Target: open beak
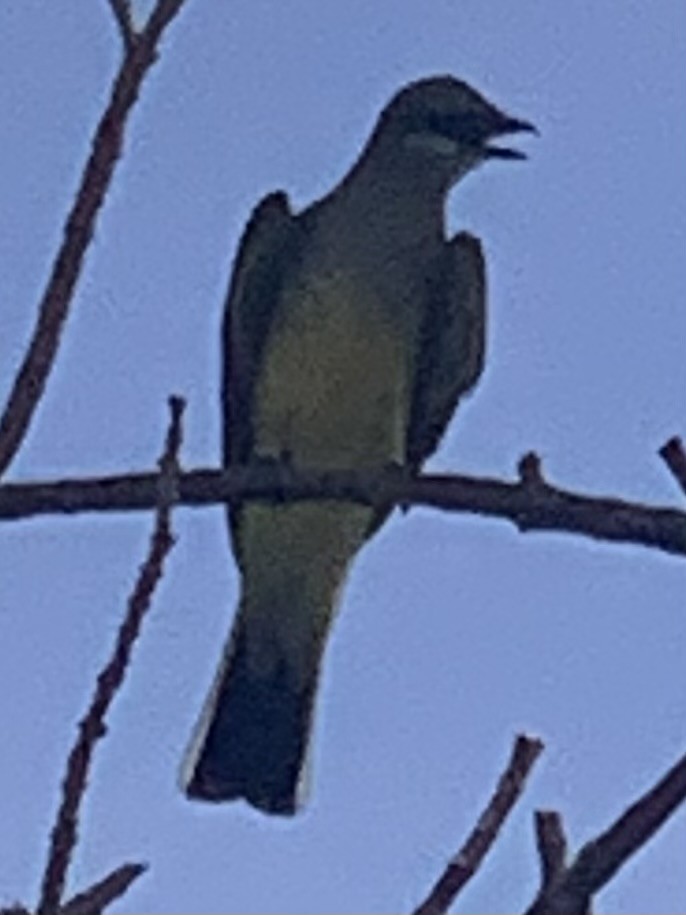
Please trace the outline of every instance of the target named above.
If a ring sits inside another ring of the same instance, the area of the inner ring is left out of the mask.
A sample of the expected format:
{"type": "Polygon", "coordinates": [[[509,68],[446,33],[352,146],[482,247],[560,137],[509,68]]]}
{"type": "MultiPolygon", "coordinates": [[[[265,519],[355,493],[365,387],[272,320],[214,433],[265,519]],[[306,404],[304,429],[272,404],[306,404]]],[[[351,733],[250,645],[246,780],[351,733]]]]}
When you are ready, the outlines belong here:
{"type": "MultiPolygon", "coordinates": [[[[537,135],[539,133],[536,127],[528,121],[503,116],[502,121],[498,124],[496,129],[491,131],[491,136],[497,137],[510,134],[522,132],[528,132],[537,135]]],[[[484,146],[484,153],[487,158],[496,158],[506,160],[523,160],[527,158],[526,154],[516,149],[489,144],[484,146]]]]}

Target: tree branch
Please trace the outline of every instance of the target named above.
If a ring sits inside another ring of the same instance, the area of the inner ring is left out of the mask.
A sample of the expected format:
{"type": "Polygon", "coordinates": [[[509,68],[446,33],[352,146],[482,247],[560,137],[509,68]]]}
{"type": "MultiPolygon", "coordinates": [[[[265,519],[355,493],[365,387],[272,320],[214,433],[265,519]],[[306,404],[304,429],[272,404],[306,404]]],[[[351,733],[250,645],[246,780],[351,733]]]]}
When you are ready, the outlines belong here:
{"type": "Polygon", "coordinates": [[[146,871],[146,865],[135,863],[128,863],[122,865],[89,888],[73,897],[58,911],[58,915],[101,915],[108,905],[120,898],[125,894],[132,883],[146,871]]]}
{"type": "Polygon", "coordinates": [[[541,884],[546,886],[552,883],[561,873],[565,866],[567,853],[567,843],[561,816],[555,811],[538,811],[535,815],[536,835],[541,871],[541,884]]]}
{"type": "MultiPolygon", "coordinates": [[[[289,466],[262,464],[225,470],[201,469],[179,475],[177,504],[196,507],[225,503],[240,496],[280,501],[325,498],[356,501],[376,506],[399,505],[418,505],[509,520],[522,531],[554,531],[572,533],[604,541],[631,543],[686,557],[686,511],[628,502],[617,498],[587,496],[560,489],[538,479],[513,482],[453,475],[426,475],[411,479],[398,472],[368,473],[351,472],[299,473],[289,466]]],[[[154,510],[157,501],[158,473],[146,473],[40,483],[17,483],[0,486],[0,520],[15,520],[41,515],[92,512],[154,510]]]]}
{"type": "MultiPolygon", "coordinates": [[[[0,420],[0,477],[4,474],[22,442],[44,390],[54,362],[72,298],[94,230],[98,214],[102,206],[121,152],[126,124],[140,91],[143,80],[156,58],[158,43],[165,28],[179,12],[184,0],[158,0],[143,30],[129,46],[113,83],[109,102],[96,129],[91,150],[74,203],[65,223],[63,240],[54,262],[39,308],[35,329],[0,420]]],[[[114,2],[113,8],[120,24],[126,4],[114,2]]]]}
{"type": "MultiPolygon", "coordinates": [[[[88,711],[79,726],[79,733],[70,753],[62,786],[62,798],[51,837],[50,848],[42,883],[40,902],[37,909],[38,915],[53,915],[60,907],[70,861],[78,840],[79,811],[87,786],[87,779],[97,742],[106,734],[105,717],[124,680],[134,646],[149,608],[155,588],[162,575],[164,561],[174,543],[170,523],[178,464],[177,457],[181,441],[181,420],[184,404],[180,398],[170,398],[171,420],[164,451],[159,463],[158,498],[155,528],[151,539],[150,550],[128,602],[127,612],[117,635],[112,655],[97,678],[95,690],[88,711]]],[[[132,880],[137,875],[128,870],[132,880]]],[[[105,889],[112,889],[109,883],[105,889]]]]}
{"type": "Polygon", "coordinates": [[[134,27],[130,0],[109,0],[109,4],[118,27],[124,48],[125,53],[129,53],[137,39],[137,35],[134,27]]]}
{"type": "Polygon", "coordinates": [[[473,876],[494,843],[506,819],[522,792],[526,779],[543,748],[541,740],[520,735],[515,743],[510,761],[500,780],[492,797],[466,842],[450,862],[426,898],[415,911],[413,915],[442,915],[446,913],[459,892],[473,876]]]}
{"type": "MultiPolygon", "coordinates": [[[[543,855],[550,854],[551,839],[547,844],[546,851],[542,854],[541,847],[547,840],[541,838],[541,821],[537,821],[539,853],[542,860],[542,886],[536,899],[525,915],[582,915],[590,910],[592,899],[615,875],[622,866],[648,841],[686,799],[686,754],[661,780],[635,803],[605,832],[583,846],[570,866],[564,866],[558,854],[555,867],[551,868],[543,855]]],[[[538,816],[548,818],[548,827],[552,816],[559,820],[559,814],[547,813],[538,816]]],[[[559,835],[563,836],[560,822],[559,835]]]]}
{"type": "Polygon", "coordinates": [[[676,436],[668,441],[659,451],[660,455],[685,494],[686,494],[686,451],[680,438],[676,436]]]}

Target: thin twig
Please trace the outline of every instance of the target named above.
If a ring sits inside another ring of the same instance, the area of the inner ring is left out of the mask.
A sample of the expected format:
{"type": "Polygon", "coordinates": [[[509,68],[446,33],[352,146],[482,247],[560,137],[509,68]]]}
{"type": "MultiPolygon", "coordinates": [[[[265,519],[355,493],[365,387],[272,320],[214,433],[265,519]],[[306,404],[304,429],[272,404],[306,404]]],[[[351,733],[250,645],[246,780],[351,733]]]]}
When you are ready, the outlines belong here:
{"type": "Polygon", "coordinates": [[[112,903],[124,895],[133,882],[147,870],[147,866],[139,863],[128,863],[119,867],[104,878],[86,890],[76,895],[59,909],[59,915],[100,915],[112,903]]]}
{"type": "Polygon", "coordinates": [[[415,911],[413,915],[444,915],[460,891],[475,873],[495,841],[504,822],[521,794],[527,777],[544,746],[540,740],[519,735],[515,743],[510,761],[500,780],[492,797],[473,831],[459,852],[450,862],[426,898],[415,911]]]}
{"type": "Polygon", "coordinates": [[[636,802],[606,831],[583,846],[570,865],[559,870],[552,880],[544,880],[535,901],[525,915],[575,915],[589,911],[593,898],[616,874],[619,870],[639,849],[643,847],[686,799],[686,754],[665,776],[636,802]]]}
{"type": "Polygon", "coordinates": [[[676,436],[666,442],[659,451],[660,455],[685,494],[686,494],[686,451],[680,438],[676,436]]]}
{"type": "Polygon", "coordinates": [[[149,552],[128,602],[127,611],[117,635],[113,652],[97,678],[96,686],[88,711],[80,723],[77,739],[69,755],[66,772],[62,785],[62,798],[51,836],[49,853],[42,884],[38,915],[54,915],[60,905],[64,890],[68,868],[77,843],[79,810],[87,787],[87,779],[97,741],[106,734],[105,719],[111,705],[122,684],[145,616],[150,607],[155,587],[162,576],[164,561],[174,543],[170,525],[174,476],[178,473],[177,454],[181,439],[181,420],[184,404],[180,398],[170,398],[171,419],[164,452],[160,464],[156,521],[149,552]]]}
{"type": "MultiPolygon", "coordinates": [[[[614,498],[582,495],[544,483],[514,482],[455,475],[426,475],[408,481],[394,472],[298,472],[293,468],[266,466],[236,467],[229,470],[197,470],[182,474],[178,481],[178,504],[194,507],[225,503],[239,496],[270,500],[326,498],[357,501],[370,505],[411,504],[510,520],[522,531],[552,531],[572,533],[603,541],[630,543],[686,557],[686,511],[634,503],[614,498]]],[[[84,512],[153,510],[157,497],[158,474],[147,473],[44,483],[7,484],[0,487],[0,520],[13,520],[48,514],[74,514],[84,512]]]]}
{"type": "Polygon", "coordinates": [[[56,257],[40,304],[35,329],[0,420],[0,478],[20,447],[44,390],[55,359],[75,288],[96,223],[122,149],[125,128],[132,108],[139,94],[143,80],[156,58],[158,43],[163,31],[180,10],[184,0],[159,0],[143,31],[139,34],[131,51],[125,55],[112,86],[110,99],[95,132],[90,153],[75,200],[66,220],[63,240],[56,257]]]}
{"type": "Polygon", "coordinates": [[[137,37],[134,26],[130,0],[109,0],[109,4],[118,27],[125,51],[128,52],[132,49],[137,37]]]}
{"type": "Polygon", "coordinates": [[[541,869],[541,886],[548,886],[556,879],[563,870],[566,863],[567,845],[561,815],[555,811],[536,811],[535,820],[537,844],[541,869]]]}
{"type": "Polygon", "coordinates": [[[531,451],[523,455],[520,459],[517,466],[519,477],[521,482],[532,487],[540,485],[545,485],[542,468],[542,462],[540,456],[531,451]]]}

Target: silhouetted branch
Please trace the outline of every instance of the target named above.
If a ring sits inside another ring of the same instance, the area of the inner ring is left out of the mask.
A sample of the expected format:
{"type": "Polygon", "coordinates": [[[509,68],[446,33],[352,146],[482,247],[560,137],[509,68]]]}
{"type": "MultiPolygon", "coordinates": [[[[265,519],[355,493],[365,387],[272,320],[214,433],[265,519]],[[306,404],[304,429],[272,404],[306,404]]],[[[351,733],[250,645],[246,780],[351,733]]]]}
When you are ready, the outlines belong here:
{"type": "MultiPolygon", "coordinates": [[[[53,911],[50,915],[100,915],[113,902],[123,896],[133,882],[147,870],[147,865],[135,863],[127,863],[118,868],[86,890],[76,895],[61,907],[53,911]]],[[[0,915],[34,915],[29,910],[19,905],[6,908],[0,908],[0,915]]]]}
{"type": "Polygon", "coordinates": [[[547,886],[557,879],[566,864],[567,844],[561,817],[556,811],[538,811],[535,815],[536,834],[541,870],[541,886],[547,886]]]}
{"type": "MultiPolygon", "coordinates": [[[[0,420],[0,477],[4,474],[22,442],[44,390],[55,358],[73,294],[94,229],[98,213],[104,201],[117,161],[121,154],[125,128],[131,110],[139,94],[143,80],[156,58],[158,44],[164,30],[180,10],[184,0],[158,0],[144,28],[129,45],[112,87],[110,99],[95,132],[90,153],[74,203],[65,223],[63,240],[54,262],[40,305],[34,332],[0,420]]],[[[110,0],[121,30],[127,4],[110,0]]]]}
{"type": "Polygon", "coordinates": [[[542,741],[520,735],[515,742],[511,759],[497,786],[495,792],[473,831],[461,849],[451,861],[422,904],[415,910],[414,915],[444,915],[460,891],[475,873],[495,841],[505,820],[522,792],[527,776],[543,748],[542,741]]]}
{"type": "Polygon", "coordinates": [[[175,494],[175,479],[178,473],[178,452],[181,442],[181,424],[184,402],[178,398],[170,398],[171,421],[163,454],[159,462],[158,499],[155,528],[151,540],[150,550],[128,602],[127,612],[117,635],[112,655],[99,675],[89,709],[79,725],[79,734],[69,756],[62,786],[62,798],[52,833],[49,854],[43,878],[38,915],[53,915],[59,908],[72,855],[77,843],[79,810],[87,787],[87,778],[97,741],[106,735],[105,717],[123,682],[135,642],[140,632],[143,620],[150,607],[154,590],[162,575],[164,560],[174,544],[170,526],[170,516],[175,494]]]}
{"type": "MultiPolygon", "coordinates": [[[[381,473],[339,472],[297,472],[291,467],[265,463],[257,466],[217,470],[200,469],[179,476],[177,505],[197,506],[225,503],[240,496],[276,501],[327,498],[356,501],[377,506],[392,504],[429,506],[439,509],[501,518],[511,521],[522,531],[555,531],[579,534],[599,540],[637,544],[681,556],[686,555],[686,512],[675,509],[632,503],[617,498],[585,496],[550,485],[539,476],[514,482],[454,475],[426,475],[411,479],[394,470],[381,473]]],[[[72,514],[87,512],[150,510],[156,505],[158,476],[155,472],[44,483],[17,483],[0,486],[0,520],[13,520],[48,514],[72,514]]]]}
{"type": "Polygon", "coordinates": [[[137,35],[134,27],[130,0],[109,0],[109,4],[118,27],[125,51],[128,53],[137,39],[137,35]]]}
{"type": "Polygon", "coordinates": [[[58,915],[99,915],[113,902],[124,895],[132,883],[147,870],[147,866],[139,863],[128,863],[121,866],[85,891],[75,896],[60,909],[58,915]]]}
{"type": "Polygon", "coordinates": [[[660,450],[659,453],[686,495],[686,451],[680,438],[675,436],[668,441],[660,450]]]}
{"type": "Polygon", "coordinates": [[[552,868],[543,859],[544,855],[550,855],[551,847],[550,837],[542,840],[540,817],[545,817],[549,830],[552,816],[557,818],[559,835],[563,836],[559,815],[548,813],[539,815],[537,823],[539,855],[542,859],[542,885],[538,896],[525,915],[582,915],[589,912],[593,898],[615,875],[619,870],[657,831],[686,799],[686,756],[684,756],[660,781],[634,804],[605,832],[583,846],[569,867],[557,856],[556,866],[552,868]]]}

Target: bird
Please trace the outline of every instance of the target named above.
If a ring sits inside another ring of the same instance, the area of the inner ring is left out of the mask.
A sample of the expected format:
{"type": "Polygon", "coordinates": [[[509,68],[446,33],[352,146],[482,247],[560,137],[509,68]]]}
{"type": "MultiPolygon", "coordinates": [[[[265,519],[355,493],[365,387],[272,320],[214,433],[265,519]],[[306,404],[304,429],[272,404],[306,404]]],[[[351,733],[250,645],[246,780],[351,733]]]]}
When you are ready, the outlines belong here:
{"type": "MultiPolygon", "coordinates": [[[[449,74],[421,78],[400,89],[383,109],[367,143],[350,170],[330,193],[295,214],[284,191],[271,192],[255,207],[241,239],[230,280],[223,322],[223,466],[228,467],[283,461],[298,470],[379,471],[393,467],[415,475],[437,447],[460,400],[474,388],[484,367],[487,286],[481,241],[464,230],[447,238],[445,216],[447,195],[458,181],[486,161],[526,159],[524,152],[493,142],[503,135],[537,131],[530,122],[507,115],[463,81],[449,74]]],[[[392,510],[345,500],[272,501],[244,498],[228,504],[230,539],[240,575],[239,603],[217,673],[203,707],[182,766],[181,783],[187,798],[211,802],[242,800],[263,813],[290,817],[301,809],[307,795],[316,692],[324,653],[347,574],[354,558],[386,520],[392,510]]]]}

